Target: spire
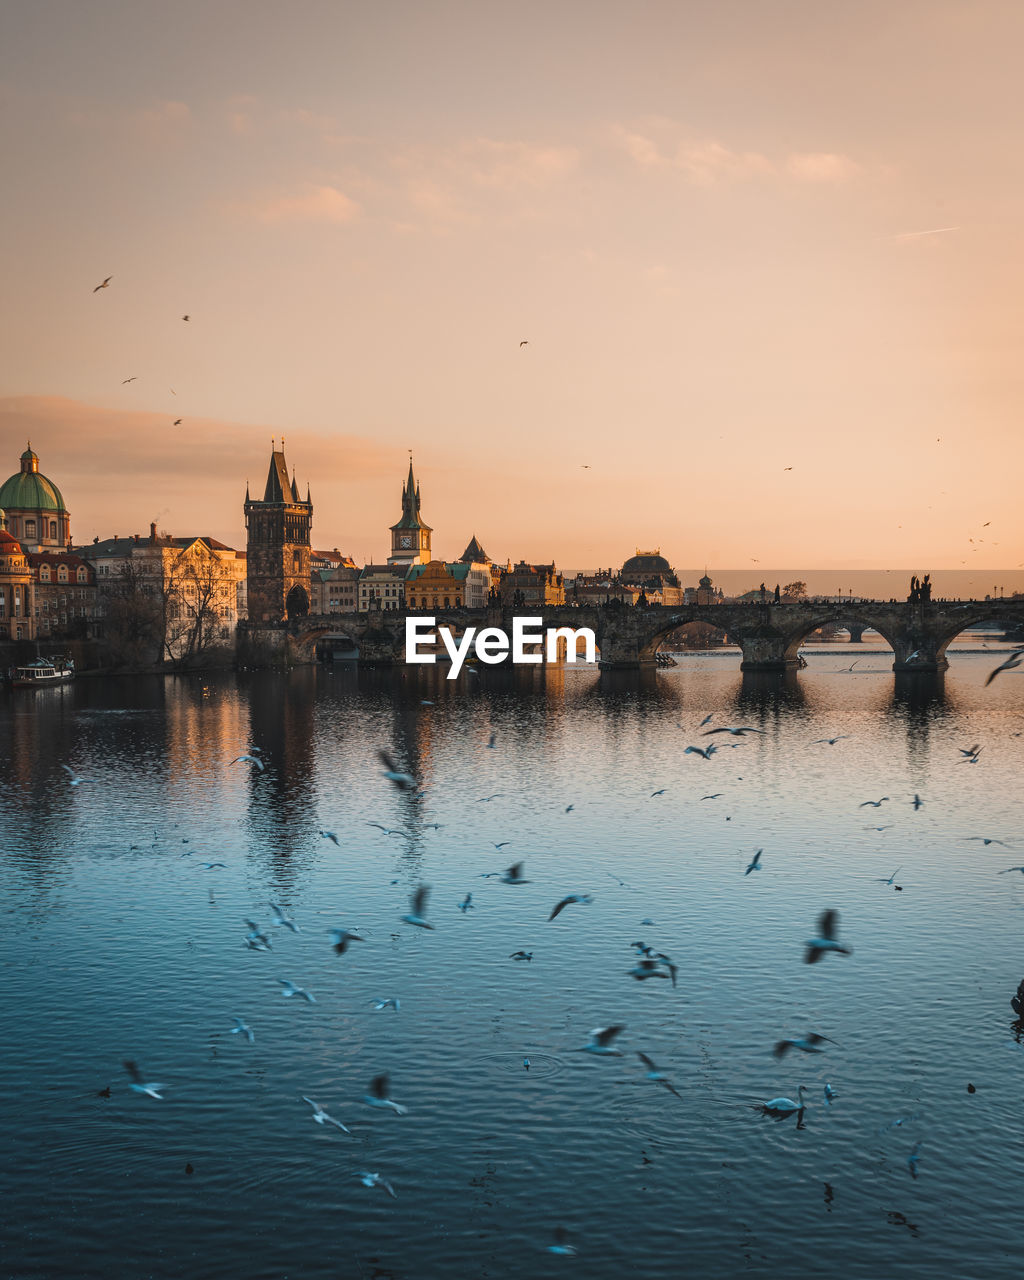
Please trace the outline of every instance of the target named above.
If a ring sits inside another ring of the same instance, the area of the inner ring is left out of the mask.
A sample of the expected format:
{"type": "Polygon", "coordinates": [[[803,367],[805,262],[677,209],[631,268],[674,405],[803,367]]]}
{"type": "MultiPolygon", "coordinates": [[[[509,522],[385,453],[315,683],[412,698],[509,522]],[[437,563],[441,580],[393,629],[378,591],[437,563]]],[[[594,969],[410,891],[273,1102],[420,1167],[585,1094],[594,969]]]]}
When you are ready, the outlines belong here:
{"type": "Polygon", "coordinates": [[[291,486],[291,492],[293,500],[297,504],[300,500],[297,487],[295,471],[293,467],[293,474],[291,486]]]}

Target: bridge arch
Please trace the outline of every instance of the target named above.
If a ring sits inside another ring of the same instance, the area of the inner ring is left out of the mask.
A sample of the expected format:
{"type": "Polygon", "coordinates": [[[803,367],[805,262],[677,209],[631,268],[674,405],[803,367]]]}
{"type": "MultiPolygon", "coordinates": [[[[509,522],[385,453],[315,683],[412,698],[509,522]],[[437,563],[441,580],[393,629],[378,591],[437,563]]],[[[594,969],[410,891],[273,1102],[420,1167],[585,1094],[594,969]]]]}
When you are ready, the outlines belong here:
{"type": "MultiPolygon", "coordinates": [[[[1014,611],[1006,609],[1006,601],[991,601],[991,608],[988,601],[983,605],[972,607],[964,612],[964,617],[940,631],[936,638],[936,652],[940,661],[944,660],[948,646],[968,629],[981,624],[992,622],[1000,623],[1009,631],[1023,628],[1020,617],[1014,615],[1014,611]]],[[[1019,643],[1024,646],[1024,638],[1019,643]]]]}
{"type": "Polygon", "coordinates": [[[862,613],[845,611],[841,612],[823,610],[820,614],[801,619],[800,625],[786,635],[783,656],[786,665],[799,665],[799,650],[807,636],[825,625],[832,625],[849,629],[855,628],[860,631],[872,630],[878,633],[895,652],[899,653],[898,647],[886,622],[862,613]]]}

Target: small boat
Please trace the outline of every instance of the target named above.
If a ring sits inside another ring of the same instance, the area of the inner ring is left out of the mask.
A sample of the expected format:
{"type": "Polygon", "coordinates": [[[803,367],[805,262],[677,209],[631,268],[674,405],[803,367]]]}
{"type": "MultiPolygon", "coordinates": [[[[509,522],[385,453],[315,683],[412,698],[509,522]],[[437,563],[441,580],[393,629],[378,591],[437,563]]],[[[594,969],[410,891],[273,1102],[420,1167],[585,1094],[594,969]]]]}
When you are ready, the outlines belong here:
{"type": "Polygon", "coordinates": [[[10,671],[10,682],[13,687],[39,687],[63,684],[73,680],[75,673],[73,660],[69,658],[55,658],[53,659],[39,659],[23,665],[12,667],[10,671]]]}

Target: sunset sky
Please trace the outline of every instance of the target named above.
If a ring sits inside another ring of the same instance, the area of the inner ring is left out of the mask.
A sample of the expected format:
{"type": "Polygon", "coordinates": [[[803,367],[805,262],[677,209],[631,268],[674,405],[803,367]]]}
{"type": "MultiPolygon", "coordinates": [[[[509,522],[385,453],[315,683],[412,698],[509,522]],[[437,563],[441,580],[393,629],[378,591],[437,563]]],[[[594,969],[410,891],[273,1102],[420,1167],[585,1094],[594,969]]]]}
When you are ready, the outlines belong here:
{"type": "Polygon", "coordinates": [[[0,306],[0,479],[15,470],[27,437],[67,499],[76,541],[159,527],[242,545],[245,480],[262,492],[273,435],[315,500],[314,543],[364,559],[384,557],[411,448],[437,553],[457,557],[474,531],[494,558],[546,559],[574,567],[619,563],[638,546],[658,546],[675,563],[737,568],[758,561],[818,567],[1014,568],[1024,561],[1021,410],[1024,403],[1024,147],[1021,139],[1024,6],[1014,0],[749,0],[452,2],[8,0],[0,6],[3,302],[0,306]]]}

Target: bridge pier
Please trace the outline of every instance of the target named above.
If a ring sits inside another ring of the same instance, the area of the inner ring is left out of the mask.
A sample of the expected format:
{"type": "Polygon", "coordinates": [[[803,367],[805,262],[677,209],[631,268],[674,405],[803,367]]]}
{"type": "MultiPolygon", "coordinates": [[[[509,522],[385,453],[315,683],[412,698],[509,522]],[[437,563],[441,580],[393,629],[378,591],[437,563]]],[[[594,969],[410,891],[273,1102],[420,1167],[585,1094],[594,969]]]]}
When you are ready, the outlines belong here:
{"type": "Polygon", "coordinates": [[[895,673],[908,674],[933,674],[946,671],[949,664],[945,654],[945,644],[938,643],[933,636],[924,636],[919,632],[911,631],[893,638],[894,658],[892,669],[895,673]]]}
{"type": "Polygon", "coordinates": [[[734,634],[734,638],[741,647],[742,657],[740,668],[742,672],[782,672],[799,667],[799,658],[795,651],[790,654],[785,637],[772,629],[763,626],[754,632],[734,634]]]}
{"type": "Polygon", "coordinates": [[[865,627],[852,623],[848,623],[847,626],[851,643],[861,644],[863,640],[863,635],[865,627]]]}

